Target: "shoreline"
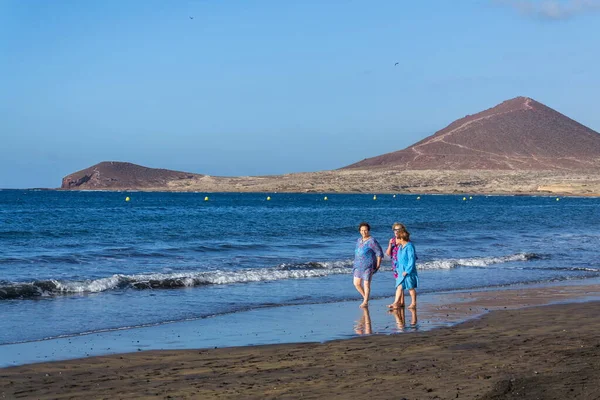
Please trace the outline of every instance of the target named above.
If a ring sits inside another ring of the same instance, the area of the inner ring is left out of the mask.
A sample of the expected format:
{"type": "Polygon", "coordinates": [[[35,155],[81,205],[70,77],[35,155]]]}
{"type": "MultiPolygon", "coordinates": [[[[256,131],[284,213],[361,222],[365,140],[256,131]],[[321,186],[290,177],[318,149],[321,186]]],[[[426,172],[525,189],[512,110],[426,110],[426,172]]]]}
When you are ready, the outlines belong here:
{"type": "Polygon", "coordinates": [[[580,280],[513,285],[508,287],[497,287],[421,293],[419,297],[419,306],[416,312],[405,309],[406,325],[400,328],[396,317],[385,307],[394,297],[382,297],[371,299],[369,307],[366,311],[358,307],[359,302],[348,301],[265,307],[211,316],[132,327],[124,327],[0,345],[0,369],[33,364],[148,351],[198,349],[305,343],[323,343],[343,339],[350,339],[363,335],[391,335],[406,332],[419,331],[423,332],[452,326],[476,319],[496,310],[515,310],[538,306],[587,301],[600,301],[600,278],[587,278],[580,280]],[[368,320],[369,332],[365,327],[368,320]]]}
{"type": "Polygon", "coordinates": [[[126,181],[119,181],[121,186],[116,188],[114,181],[104,180],[71,188],[37,189],[32,190],[89,191],[116,191],[228,193],[294,193],[369,194],[377,193],[388,194],[427,195],[431,194],[452,195],[556,196],[600,197],[600,179],[598,169],[580,170],[406,170],[379,168],[370,169],[350,169],[292,173],[277,175],[249,176],[216,176],[193,174],[183,179],[174,179],[166,178],[160,182],[146,182],[142,184],[126,181]]]}
{"type": "MultiPolygon", "coordinates": [[[[0,396],[48,398],[116,398],[134,398],[156,396],[182,398],[341,398],[366,395],[372,398],[510,398],[518,397],[531,398],[597,398],[600,394],[600,338],[597,334],[600,324],[600,288],[596,285],[563,285],[552,287],[523,288],[500,291],[445,293],[440,304],[420,304],[419,318],[461,319],[460,324],[424,331],[411,329],[411,313],[407,310],[394,317],[397,324],[404,317],[404,333],[369,335],[320,343],[294,343],[203,349],[148,351],[26,365],[0,369],[0,396]]],[[[381,312],[379,303],[369,313],[381,312]]],[[[359,329],[369,329],[364,323],[359,329]]]]}
{"type": "Polygon", "coordinates": [[[208,194],[293,194],[305,195],[307,194],[326,195],[366,195],[379,194],[383,195],[420,196],[484,196],[489,197],[493,196],[498,197],[554,197],[577,198],[600,198],[600,192],[596,193],[549,192],[541,192],[537,191],[525,192],[521,191],[495,192],[480,191],[448,192],[444,192],[435,190],[431,191],[407,191],[409,192],[384,190],[367,192],[363,191],[275,191],[267,190],[255,191],[251,190],[247,191],[205,190],[177,190],[165,188],[141,188],[89,189],[42,188],[41,188],[5,188],[0,190],[5,191],[46,191],[69,192],[95,192],[118,193],[132,192],[147,193],[185,193],[208,194]]]}

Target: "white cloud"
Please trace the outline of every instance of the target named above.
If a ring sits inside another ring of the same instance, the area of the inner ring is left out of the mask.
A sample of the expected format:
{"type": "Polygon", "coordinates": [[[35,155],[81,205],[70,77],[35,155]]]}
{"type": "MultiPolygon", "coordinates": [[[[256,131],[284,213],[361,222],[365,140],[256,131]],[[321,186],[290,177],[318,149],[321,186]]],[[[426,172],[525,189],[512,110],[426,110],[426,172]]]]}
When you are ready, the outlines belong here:
{"type": "Polygon", "coordinates": [[[600,0],[524,0],[494,0],[495,3],[511,6],[523,14],[540,18],[551,19],[566,19],[581,14],[600,11],[600,0]]]}

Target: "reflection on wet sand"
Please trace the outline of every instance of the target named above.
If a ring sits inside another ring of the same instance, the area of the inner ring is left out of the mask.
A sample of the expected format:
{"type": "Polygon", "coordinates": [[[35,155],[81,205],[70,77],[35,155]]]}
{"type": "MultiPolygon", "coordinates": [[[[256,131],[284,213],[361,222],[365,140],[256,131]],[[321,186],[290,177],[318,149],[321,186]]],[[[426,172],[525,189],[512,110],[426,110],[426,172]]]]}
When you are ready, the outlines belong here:
{"type": "Polygon", "coordinates": [[[362,315],[356,322],[354,329],[355,333],[359,335],[365,335],[372,334],[371,320],[368,308],[362,308],[362,315]]]}
{"type": "Polygon", "coordinates": [[[396,309],[394,309],[389,311],[394,317],[396,321],[396,325],[399,332],[403,332],[404,331],[405,323],[405,311],[404,307],[400,307],[396,309]]]}
{"type": "Polygon", "coordinates": [[[409,308],[409,312],[411,313],[411,328],[415,329],[416,330],[418,328],[417,323],[418,325],[417,310],[416,308],[413,309],[409,308]]]}
{"type": "MultiPolygon", "coordinates": [[[[404,332],[406,325],[405,307],[401,307],[396,309],[390,310],[389,313],[393,315],[395,319],[398,332],[404,332]]],[[[417,309],[409,309],[411,319],[410,324],[410,330],[418,330],[418,325],[417,309]]]]}

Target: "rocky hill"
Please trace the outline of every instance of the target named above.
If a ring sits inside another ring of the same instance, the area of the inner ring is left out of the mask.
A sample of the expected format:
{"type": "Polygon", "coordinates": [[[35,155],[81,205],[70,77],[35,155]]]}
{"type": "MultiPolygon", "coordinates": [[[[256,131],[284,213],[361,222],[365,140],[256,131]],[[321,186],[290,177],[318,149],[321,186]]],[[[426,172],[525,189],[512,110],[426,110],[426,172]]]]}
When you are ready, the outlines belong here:
{"type": "Polygon", "coordinates": [[[61,188],[66,189],[83,189],[88,190],[95,189],[99,190],[103,189],[112,190],[137,188],[138,189],[165,187],[171,182],[179,180],[187,180],[203,176],[203,175],[170,170],[149,168],[126,162],[105,161],[69,175],[63,178],[61,188]]]}
{"type": "Polygon", "coordinates": [[[62,182],[62,189],[228,192],[402,193],[563,194],[591,196],[600,196],[600,134],[529,98],[519,97],[482,112],[459,119],[440,131],[403,150],[367,159],[337,170],[269,176],[219,177],[161,169],[154,169],[123,162],[103,162],[65,177],[62,182]]]}
{"type": "Polygon", "coordinates": [[[408,170],[576,170],[596,168],[600,165],[600,134],[548,107],[530,98],[518,97],[506,101],[492,108],[457,120],[438,132],[405,149],[363,160],[343,168],[354,169],[389,168],[408,170]]]}

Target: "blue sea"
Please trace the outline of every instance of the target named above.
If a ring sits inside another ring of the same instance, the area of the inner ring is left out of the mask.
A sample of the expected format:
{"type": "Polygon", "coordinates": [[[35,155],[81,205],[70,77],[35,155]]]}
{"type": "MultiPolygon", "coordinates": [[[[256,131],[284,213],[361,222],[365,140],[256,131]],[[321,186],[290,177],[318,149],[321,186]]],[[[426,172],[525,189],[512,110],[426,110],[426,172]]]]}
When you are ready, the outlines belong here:
{"type": "MultiPolygon", "coordinates": [[[[481,196],[361,194],[276,194],[103,192],[1,190],[0,195],[0,345],[18,343],[195,320],[267,308],[350,301],[361,302],[352,284],[352,260],[360,221],[369,222],[372,235],[385,247],[392,234],[391,226],[395,221],[405,223],[417,250],[421,294],[473,288],[511,287],[525,283],[581,280],[600,277],[600,199],[514,196],[481,196]]],[[[373,297],[391,297],[394,291],[390,260],[386,258],[382,271],[374,276],[373,297]]]]}

